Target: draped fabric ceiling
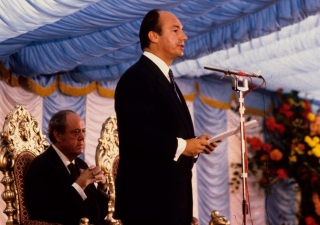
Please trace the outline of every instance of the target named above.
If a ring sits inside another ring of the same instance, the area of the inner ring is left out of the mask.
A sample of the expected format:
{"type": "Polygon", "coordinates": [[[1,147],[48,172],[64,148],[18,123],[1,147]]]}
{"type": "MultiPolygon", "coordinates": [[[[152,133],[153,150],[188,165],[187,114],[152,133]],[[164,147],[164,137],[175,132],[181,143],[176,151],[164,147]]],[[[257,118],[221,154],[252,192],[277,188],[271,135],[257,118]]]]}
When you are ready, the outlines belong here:
{"type": "Polygon", "coordinates": [[[140,23],[146,12],[153,8],[168,10],[175,14],[183,23],[185,32],[189,38],[185,45],[185,54],[183,58],[176,60],[172,68],[176,77],[198,77],[211,74],[223,75],[203,69],[203,65],[214,65],[253,72],[260,70],[267,83],[267,89],[274,90],[281,87],[288,91],[292,89],[307,93],[310,97],[320,96],[317,86],[320,58],[317,52],[320,46],[319,21],[320,2],[316,0],[188,0],[181,1],[175,0],[150,1],[120,0],[115,1],[97,0],[35,0],[17,1],[3,0],[0,4],[0,60],[6,69],[12,72],[12,77],[3,78],[18,86],[16,77],[28,78],[28,86],[41,96],[48,96],[53,93],[58,82],[66,94],[82,96],[100,87],[100,95],[111,96],[104,89],[115,89],[108,81],[116,81],[126,69],[136,61],[141,54],[138,36],[140,23]],[[303,24],[297,23],[313,15],[310,21],[303,24]],[[282,32],[283,28],[293,24],[297,25],[282,32]],[[68,87],[74,87],[79,89],[68,90],[68,87]]]}
{"type": "MultiPolygon", "coordinates": [[[[251,92],[245,99],[246,113],[260,121],[264,111],[269,109],[271,93],[281,87],[287,92],[293,89],[297,90],[320,105],[319,77],[320,59],[320,0],[314,0],[161,0],[121,0],[115,1],[97,0],[1,0],[0,8],[0,128],[9,111],[17,104],[23,105],[35,116],[45,131],[52,113],[62,109],[72,109],[85,119],[87,129],[85,150],[83,158],[90,164],[94,164],[94,155],[102,124],[108,116],[114,113],[113,100],[114,89],[121,74],[140,57],[141,53],[138,36],[141,21],[146,12],[153,8],[158,8],[171,11],[180,19],[189,38],[186,42],[184,57],[175,61],[171,67],[179,86],[188,102],[189,107],[194,120],[196,135],[203,133],[217,134],[239,124],[239,115],[231,110],[232,105],[237,99],[228,79],[220,79],[223,74],[203,69],[204,65],[211,65],[253,72],[260,70],[266,82],[267,95],[260,91],[251,92]]],[[[199,219],[201,225],[209,223],[211,210],[217,209],[230,220],[232,225],[243,224],[241,212],[241,192],[232,195],[228,183],[232,174],[230,163],[240,161],[239,135],[222,142],[212,155],[199,157],[194,175],[195,208],[194,213],[199,219]]],[[[256,224],[266,224],[267,219],[272,224],[279,224],[279,213],[293,225],[295,222],[293,193],[286,183],[277,183],[279,187],[264,205],[264,193],[257,188],[257,181],[250,180],[251,206],[253,213],[252,218],[256,224]]],[[[260,127],[248,132],[248,136],[260,133],[260,127]]],[[[261,79],[253,79],[256,85],[261,83],[261,79]]],[[[0,223],[6,220],[0,214],[0,223]]]]}

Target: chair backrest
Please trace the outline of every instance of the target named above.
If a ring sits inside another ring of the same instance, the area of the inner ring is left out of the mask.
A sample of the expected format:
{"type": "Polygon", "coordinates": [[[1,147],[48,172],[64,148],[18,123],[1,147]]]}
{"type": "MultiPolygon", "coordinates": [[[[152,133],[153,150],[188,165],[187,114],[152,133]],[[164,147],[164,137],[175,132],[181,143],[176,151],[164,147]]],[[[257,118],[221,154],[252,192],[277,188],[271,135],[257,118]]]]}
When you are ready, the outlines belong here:
{"type": "Polygon", "coordinates": [[[17,106],[6,116],[2,131],[0,134],[0,169],[4,176],[1,182],[4,186],[4,191],[1,195],[6,204],[4,212],[8,217],[7,224],[50,224],[42,221],[30,221],[28,215],[25,205],[24,196],[24,177],[33,159],[44,151],[49,145],[45,139],[45,137],[42,133],[38,123],[35,119],[26,109],[21,106],[17,106]]]}
{"type": "Polygon", "coordinates": [[[120,221],[113,218],[115,198],[116,197],[115,188],[115,179],[117,174],[117,170],[119,161],[119,145],[117,125],[117,120],[115,116],[111,116],[103,123],[99,140],[98,141],[98,145],[96,149],[96,156],[95,154],[96,161],[96,165],[101,167],[102,172],[103,170],[107,179],[110,196],[110,199],[108,205],[108,214],[106,220],[112,224],[117,225],[121,224],[120,221]]]}

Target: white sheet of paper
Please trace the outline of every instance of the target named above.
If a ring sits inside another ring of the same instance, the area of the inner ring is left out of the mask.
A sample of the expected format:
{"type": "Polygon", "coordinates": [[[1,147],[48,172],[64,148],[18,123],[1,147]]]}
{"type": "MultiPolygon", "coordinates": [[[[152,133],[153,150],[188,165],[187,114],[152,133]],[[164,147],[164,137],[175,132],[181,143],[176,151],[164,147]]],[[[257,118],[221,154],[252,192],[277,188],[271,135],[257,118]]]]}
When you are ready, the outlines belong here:
{"type": "MultiPolygon", "coordinates": [[[[208,142],[211,143],[215,141],[217,141],[226,138],[239,132],[240,130],[240,125],[237,127],[235,127],[226,131],[215,136],[209,139],[208,142]]],[[[259,125],[257,121],[255,120],[250,120],[252,121],[245,122],[245,129],[248,129],[256,127],[259,125]]]]}

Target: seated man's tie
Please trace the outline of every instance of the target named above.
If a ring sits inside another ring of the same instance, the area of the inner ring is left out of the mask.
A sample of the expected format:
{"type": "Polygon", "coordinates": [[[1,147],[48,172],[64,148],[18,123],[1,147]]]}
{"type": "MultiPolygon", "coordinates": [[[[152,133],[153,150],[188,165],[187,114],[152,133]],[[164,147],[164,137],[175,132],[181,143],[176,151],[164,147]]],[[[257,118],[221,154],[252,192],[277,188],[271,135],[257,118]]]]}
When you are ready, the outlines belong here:
{"type": "Polygon", "coordinates": [[[78,178],[79,175],[76,168],[75,164],[71,163],[67,166],[74,181],[78,178]]]}

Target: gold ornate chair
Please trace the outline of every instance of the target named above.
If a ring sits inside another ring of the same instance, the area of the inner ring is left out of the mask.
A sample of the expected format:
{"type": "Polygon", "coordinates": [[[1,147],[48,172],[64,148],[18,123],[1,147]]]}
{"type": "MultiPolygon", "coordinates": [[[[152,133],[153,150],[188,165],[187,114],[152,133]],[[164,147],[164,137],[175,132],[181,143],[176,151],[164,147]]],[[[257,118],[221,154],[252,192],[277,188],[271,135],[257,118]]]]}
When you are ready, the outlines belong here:
{"type": "Polygon", "coordinates": [[[117,120],[115,116],[111,116],[103,123],[99,140],[98,141],[98,145],[96,149],[96,153],[95,157],[97,166],[100,166],[101,170],[104,171],[105,175],[107,179],[110,197],[108,205],[108,214],[106,219],[110,224],[115,225],[121,225],[120,221],[113,218],[115,198],[116,197],[115,190],[115,179],[117,174],[117,170],[119,161],[119,145],[117,125],[117,120]]]}
{"type": "Polygon", "coordinates": [[[6,224],[23,224],[44,225],[50,224],[42,221],[29,220],[28,214],[25,206],[24,193],[24,177],[33,159],[44,151],[49,145],[45,139],[45,137],[42,133],[38,123],[32,115],[25,109],[21,106],[17,106],[6,116],[2,131],[0,134],[0,169],[4,176],[1,182],[4,186],[4,191],[1,195],[6,204],[4,212],[8,217],[6,224]]]}

